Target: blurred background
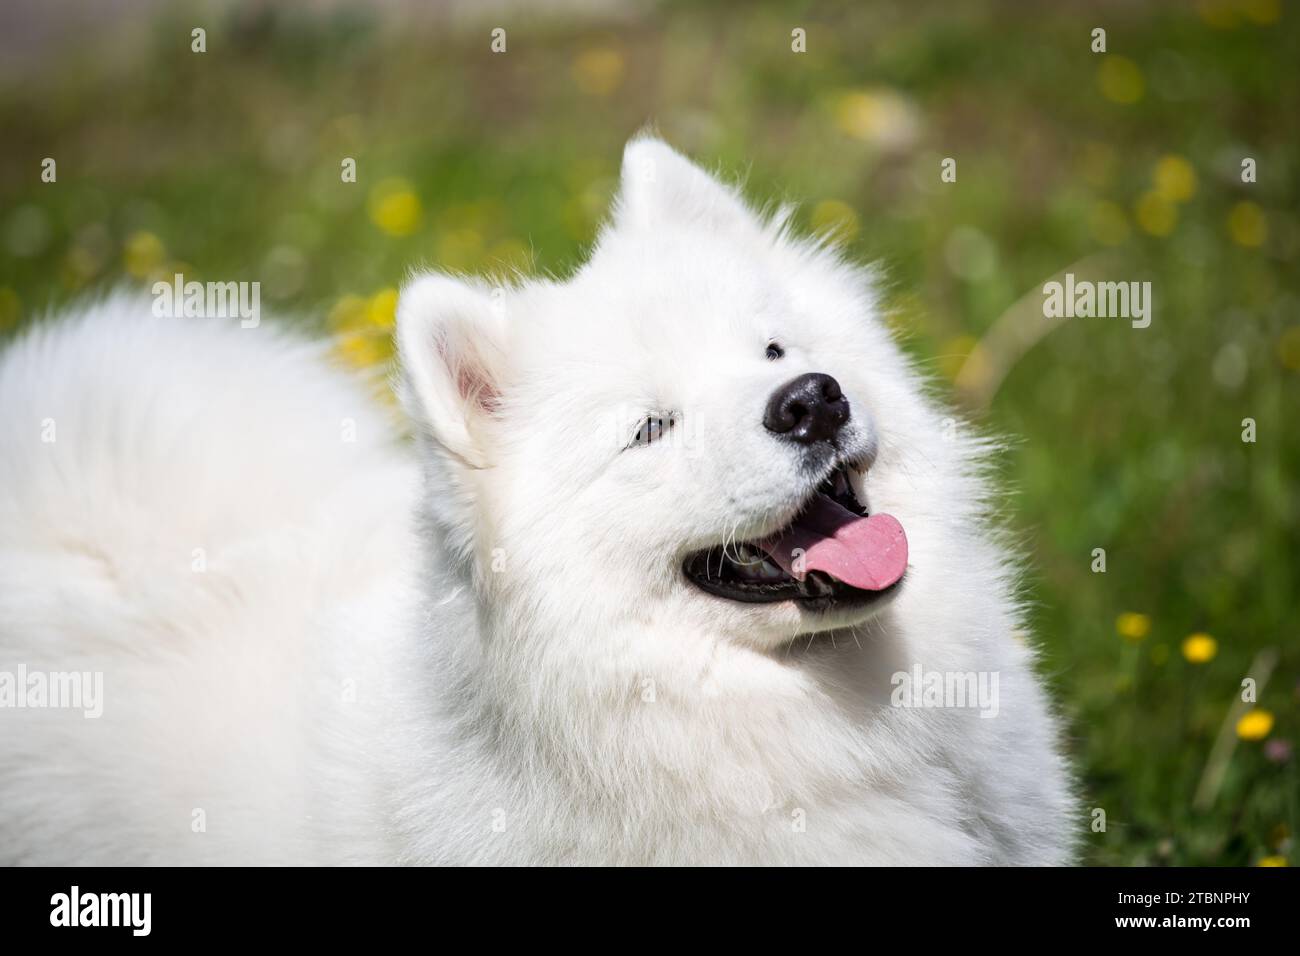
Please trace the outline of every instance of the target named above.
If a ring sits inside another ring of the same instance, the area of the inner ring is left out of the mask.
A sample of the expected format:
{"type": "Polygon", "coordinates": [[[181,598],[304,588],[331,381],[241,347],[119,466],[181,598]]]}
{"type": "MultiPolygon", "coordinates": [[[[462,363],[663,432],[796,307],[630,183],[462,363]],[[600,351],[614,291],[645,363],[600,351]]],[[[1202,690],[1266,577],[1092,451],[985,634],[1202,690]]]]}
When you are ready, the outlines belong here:
{"type": "Polygon", "coordinates": [[[262,309],[339,334],[338,360],[370,368],[389,362],[396,290],[410,266],[563,275],[583,258],[614,190],[623,141],[648,121],[696,159],[744,179],[751,198],[800,201],[800,224],[839,235],[856,257],[885,267],[885,302],[905,344],[964,414],[1013,440],[1002,462],[1008,519],[1029,558],[1033,622],[1081,776],[1080,832],[1089,864],[1283,865],[1296,859],[1300,788],[1293,743],[1300,728],[1300,481],[1300,239],[1297,119],[1300,115],[1300,11],[1277,0],[1176,2],[762,3],[241,2],[207,3],[7,0],[0,10],[0,342],[76,295],[164,278],[262,282],[262,309]],[[1156,311],[1147,330],[1120,319],[1044,319],[1042,285],[1070,270],[1080,278],[1151,281],[1156,311]],[[943,158],[956,158],[957,182],[939,181],[943,158]],[[57,182],[41,182],[44,158],[56,160],[57,182]],[[356,183],[341,182],[343,159],[356,160],[356,183]],[[1242,159],[1255,160],[1256,182],[1242,182],[1242,159]],[[492,52],[492,29],[505,29],[505,52],[492,52]],[[192,52],[194,28],[205,29],[205,53],[192,52]],[[1241,701],[1244,678],[1253,678],[1256,701],[1241,701]],[[1094,52],[1096,27],[1105,29],[1106,52],[1094,52]]]}

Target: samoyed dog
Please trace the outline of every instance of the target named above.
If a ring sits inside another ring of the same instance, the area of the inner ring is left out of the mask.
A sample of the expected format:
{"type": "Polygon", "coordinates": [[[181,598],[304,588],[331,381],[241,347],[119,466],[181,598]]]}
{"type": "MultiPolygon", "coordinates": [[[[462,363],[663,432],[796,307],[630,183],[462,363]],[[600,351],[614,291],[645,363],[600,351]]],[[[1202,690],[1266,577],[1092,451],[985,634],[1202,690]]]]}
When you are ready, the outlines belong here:
{"type": "Polygon", "coordinates": [[[330,365],[326,345],[297,339],[272,322],[154,316],[149,297],[111,296],[34,326],[0,358],[0,856],[5,864],[1059,864],[1071,861],[1075,818],[1056,720],[1034,673],[1008,552],[987,520],[986,447],[940,408],[881,323],[870,272],[749,208],[737,192],[650,136],[627,145],[616,206],[587,262],[568,280],[532,279],[507,286],[431,272],[410,279],[397,307],[404,425],[371,386],[330,365]]]}

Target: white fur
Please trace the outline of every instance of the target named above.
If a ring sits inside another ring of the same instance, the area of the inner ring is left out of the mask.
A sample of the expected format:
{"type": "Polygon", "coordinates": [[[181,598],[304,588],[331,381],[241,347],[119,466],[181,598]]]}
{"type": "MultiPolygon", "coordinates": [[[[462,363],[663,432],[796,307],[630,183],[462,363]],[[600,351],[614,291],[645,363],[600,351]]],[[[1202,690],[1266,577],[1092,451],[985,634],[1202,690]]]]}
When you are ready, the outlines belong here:
{"type": "Polygon", "coordinates": [[[26,332],[0,360],[0,667],[104,672],[104,716],[94,721],[64,710],[0,710],[0,863],[1062,863],[1071,859],[1073,822],[1055,722],[1032,673],[1007,553],[987,524],[981,443],[945,421],[879,320],[868,273],[752,214],[736,194],[653,138],[629,144],[619,205],[587,264],[568,281],[529,281],[507,289],[433,274],[409,282],[398,309],[406,407],[415,426],[415,455],[365,387],[324,363],[322,347],[229,320],[152,319],[147,300],[117,296],[26,332]],[[736,605],[699,592],[679,572],[690,550],[767,533],[786,522],[819,479],[760,424],[767,394],[804,370],[834,374],[852,403],[851,442],[872,459],[859,493],[904,524],[911,566],[899,596],[874,614],[816,616],[789,605],[736,605]],[[919,663],[928,671],[997,671],[1000,713],[890,707],[891,675],[919,663]],[[640,418],[663,411],[679,421],[664,442],[626,448],[640,418]],[[772,339],[786,349],[776,363],[763,356],[772,339]]]}

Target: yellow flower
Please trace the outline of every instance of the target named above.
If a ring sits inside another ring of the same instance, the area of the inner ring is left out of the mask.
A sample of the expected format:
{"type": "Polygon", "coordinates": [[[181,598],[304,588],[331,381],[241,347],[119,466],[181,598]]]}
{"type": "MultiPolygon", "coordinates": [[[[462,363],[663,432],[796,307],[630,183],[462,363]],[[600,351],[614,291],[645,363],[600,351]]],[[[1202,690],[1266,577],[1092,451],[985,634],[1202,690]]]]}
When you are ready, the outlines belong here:
{"type": "Polygon", "coordinates": [[[148,281],[153,282],[163,281],[170,285],[174,283],[174,279],[177,274],[182,275],[187,282],[198,273],[192,264],[178,260],[164,262],[154,268],[148,277],[148,281]]]}
{"type": "Polygon", "coordinates": [[[1255,864],[1260,867],[1288,867],[1288,863],[1286,857],[1277,855],[1263,857],[1255,864]]]}
{"type": "Polygon", "coordinates": [[[575,83],[582,92],[592,95],[604,97],[614,92],[622,82],[624,71],[624,57],[618,50],[610,48],[588,50],[580,54],[573,62],[571,72],[575,83]]]}
{"type": "Polygon", "coordinates": [[[349,294],[342,297],[330,310],[327,320],[331,328],[338,332],[345,332],[354,331],[364,328],[367,314],[367,301],[358,296],[349,294]]]}
{"type": "Polygon", "coordinates": [[[939,365],[948,378],[955,380],[978,345],[977,340],[972,336],[963,334],[944,342],[942,354],[938,358],[939,365]]]}
{"type": "Polygon", "coordinates": [[[389,235],[400,237],[412,234],[418,227],[422,218],[422,206],[410,183],[400,178],[388,178],[378,183],[371,192],[368,203],[369,215],[373,223],[389,235]]]}
{"type": "Polygon", "coordinates": [[[1144,91],[1144,80],[1141,70],[1133,61],[1121,56],[1106,55],[1099,67],[1097,77],[1098,84],[1104,96],[1111,101],[1122,104],[1132,104],[1141,99],[1144,91]]]}
{"type": "Polygon", "coordinates": [[[1195,193],[1197,186],[1197,177],[1194,169],[1188,161],[1178,155],[1165,155],[1157,162],[1154,174],[1155,191],[1164,200],[1176,203],[1188,201],[1195,193]]]}
{"type": "Polygon", "coordinates": [[[1200,16],[1207,24],[1219,29],[1228,29],[1236,27],[1238,23],[1234,0],[1199,0],[1197,7],[1200,16]]]}
{"type": "Polygon", "coordinates": [[[144,279],[151,275],[162,262],[165,254],[163,243],[155,234],[145,231],[138,231],[129,236],[125,243],[124,256],[126,270],[133,276],[144,279]]]}
{"type": "Polygon", "coordinates": [[[336,354],[346,362],[357,367],[363,368],[381,364],[391,357],[391,341],[388,337],[360,332],[353,332],[344,335],[337,340],[335,348],[336,354]]]}
{"type": "Polygon", "coordinates": [[[1283,366],[1292,371],[1300,371],[1300,325],[1293,325],[1287,329],[1279,336],[1276,346],[1278,358],[1283,366]]]}
{"type": "Polygon", "coordinates": [[[1155,192],[1147,192],[1138,201],[1135,212],[1138,223],[1149,234],[1160,237],[1168,236],[1176,226],[1178,218],[1178,208],[1155,192]]]}
{"type": "Polygon", "coordinates": [[[1267,223],[1263,212],[1258,205],[1249,201],[1243,201],[1234,205],[1229,213],[1227,224],[1229,234],[1233,241],[1242,246],[1251,247],[1261,246],[1267,237],[1267,223]]]}
{"type": "Polygon", "coordinates": [[[859,231],[859,222],[857,214],[848,204],[836,199],[829,199],[819,202],[814,208],[811,215],[811,223],[814,230],[820,234],[824,234],[837,241],[847,242],[853,239],[859,231]]]}
{"type": "Polygon", "coordinates": [[[1119,615],[1116,620],[1116,630],[1118,634],[1128,640],[1136,643],[1142,640],[1149,634],[1151,627],[1151,620],[1149,616],[1141,613],[1131,612],[1126,612],[1119,615]]]}
{"type": "Polygon", "coordinates": [[[1274,726],[1274,718],[1271,712],[1260,708],[1255,708],[1243,715],[1237,723],[1236,730],[1239,737],[1244,740],[1251,741],[1261,740],[1268,736],[1274,726]]]}
{"type": "Polygon", "coordinates": [[[1203,633],[1197,633],[1189,636],[1182,642],[1182,653],[1186,660],[1195,664],[1201,664],[1206,663],[1214,658],[1217,652],[1217,641],[1210,635],[1203,633]]]}
{"type": "Polygon", "coordinates": [[[436,244],[436,258],[442,267],[456,270],[469,270],[481,264],[484,248],[483,236],[473,228],[450,229],[440,235],[436,244]]]}
{"type": "Polygon", "coordinates": [[[0,332],[17,325],[22,312],[22,305],[19,296],[11,287],[0,287],[0,332]]]}
{"type": "Polygon", "coordinates": [[[1280,0],[1242,0],[1241,7],[1244,14],[1247,18],[1258,24],[1269,24],[1277,21],[1281,14],[1281,5],[1280,0]]]}
{"type": "Polygon", "coordinates": [[[906,148],[914,142],[919,134],[921,123],[918,112],[909,99],[889,88],[874,88],[850,92],[840,96],[834,107],[836,124],[841,131],[854,138],[890,150],[906,148]]]}
{"type": "Polygon", "coordinates": [[[398,291],[394,288],[389,287],[378,292],[369,299],[366,306],[366,319],[373,326],[383,329],[392,329],[395,324],[395,316],[398,299],[398,291]]]}

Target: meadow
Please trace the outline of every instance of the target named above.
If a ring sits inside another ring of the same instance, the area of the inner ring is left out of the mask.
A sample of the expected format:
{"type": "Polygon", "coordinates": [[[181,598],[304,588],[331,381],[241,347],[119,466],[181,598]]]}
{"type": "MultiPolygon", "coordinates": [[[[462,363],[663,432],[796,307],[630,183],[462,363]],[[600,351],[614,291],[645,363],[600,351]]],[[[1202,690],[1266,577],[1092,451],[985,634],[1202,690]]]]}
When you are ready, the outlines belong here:
{"type": "Polygon", "coordinates": [[[263,308],[339,335],[338,360],[371,369],[389,363],[396,292],[410,266],[562,276],[583,258],[615,188],[622,142],[650,121],[675,145],[738,180],[758,202],[798,201],[801,229],[834,233],[856,258],[881,264],[888,321],[956,409],[1008,443],[997,464],[1008,491],[1000,510],[1024,552],[1033,637],[1066,723],[1080,786],[1079,824],[1085,862],[1104,865],[1279,865],[1295,861],[1300,789],[1293,743],[1300,728],[1300,433],[1300,170],[1296,139],[1300,102],[1300,12],[1275,0],[1027,5],[1008,1],[961,4],[669,3],[583,13],[422,14],[401,6],[157,5],[149,16],[107,25],[93,43],[57,44],[5,64],[0,91],[0,333],[6,339],[75,295],[173,278],[260,281],[263,308]],[[1043,285],[1064,278],[1151,283],[1152,321],[1142,329],[1123,318],[1043,316],[1043,285]],[[205,53],[191,50],[194,27],[205,29],[205,53]],[[505,29],[505,51],[491,50],[492,28],[505,29]],[[56,181],[41,181],[45,158],[57,162],[56,181]],[[343,182],[344,160],[355,160],[356,182],[343,182]]]}

